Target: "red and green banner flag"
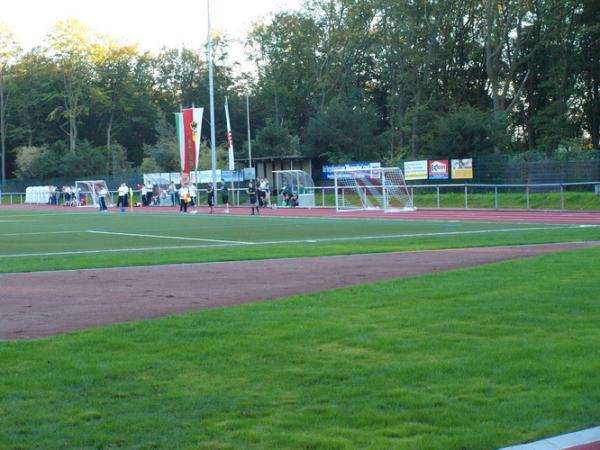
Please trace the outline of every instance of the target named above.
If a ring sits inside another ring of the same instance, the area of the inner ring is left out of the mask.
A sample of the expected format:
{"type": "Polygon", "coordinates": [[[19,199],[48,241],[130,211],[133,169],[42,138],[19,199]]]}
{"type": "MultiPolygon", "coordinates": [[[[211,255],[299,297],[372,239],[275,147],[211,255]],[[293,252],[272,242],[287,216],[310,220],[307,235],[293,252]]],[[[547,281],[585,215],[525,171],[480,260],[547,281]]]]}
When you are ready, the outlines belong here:
{"type": "Polygon", "coordinates": [[[203,112],[203,108],[187,108],[176,114],[176,120],[181,166],[181,172],[189,174],[192,170],[197,170],[198,166],[200,149],[201,128],[203,112]]]}

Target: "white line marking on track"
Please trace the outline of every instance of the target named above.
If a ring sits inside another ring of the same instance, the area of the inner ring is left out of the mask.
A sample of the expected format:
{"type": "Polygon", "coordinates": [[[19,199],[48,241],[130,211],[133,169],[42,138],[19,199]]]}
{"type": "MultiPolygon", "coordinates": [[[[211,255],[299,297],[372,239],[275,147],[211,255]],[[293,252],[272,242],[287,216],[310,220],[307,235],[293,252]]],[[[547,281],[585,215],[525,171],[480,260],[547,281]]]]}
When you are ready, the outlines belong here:
{"type": "Polygon", "coordinates": [[[202,238],[183,237],[158,235],[142,234],[131,233],[113,232],[94,230],[87,230],[88,233],[99,234],[136,237],[149,238],[163,239],[180,240],[193,241],[212,242],[232,244],[249,245],[255,244],[252,242],[225,240],[202,238]]]}

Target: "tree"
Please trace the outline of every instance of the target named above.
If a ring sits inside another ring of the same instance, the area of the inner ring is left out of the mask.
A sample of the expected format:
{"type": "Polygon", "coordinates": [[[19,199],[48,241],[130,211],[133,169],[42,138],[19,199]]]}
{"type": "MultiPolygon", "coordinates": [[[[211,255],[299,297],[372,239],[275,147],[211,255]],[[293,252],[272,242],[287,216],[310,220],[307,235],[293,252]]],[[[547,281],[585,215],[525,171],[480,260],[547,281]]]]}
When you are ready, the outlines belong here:
{"type": "Polygon", "coordinates": [[[292,135],[286,125],[280,126],[274,123],[272,119],[267,119],[265,126],[257,132],[257,136],[253,153],[254,156],[274,156],[295,155],[299,155],[299,140],[298,136],[292,135]]]}
{"type": "Polygon", "coordinates": [[[334,98],[326,107],[311,120],[306,131],[306,151],[308,155],[324,158],[334,162],[355,161],[368,161],[382,156],[377,151],[378,146],[375,137],[376,123],[374,110],[366,103],[352,105],[342,98],[334,98]]]}
{"type": "Polygon", "coordinates": [[[9,80],[12,74],[15,62],[18,57],[20,51],[12,33],[6,28],[0,25],[0,150],[1,182],[3,187],[6,179],[6,155],[7,125],[7,116],[10,93],[9,80]]]}
{"type": "Polygon", "coordinates": [[[70,151],[75,151],[78,137],[78,129],[80,117],[87,109],[86,99],[89,94],[94,48],[90,30],[77,20],[59,22],[56,26],[54,31],[48,38],[51,53],[60,74],[62,83],[60,94],[63,104],[52,113],[51,118],[57,119],[65,118],[70,151]]]}
{"type": "Polygon", "coordinates": [[[113,143],[114,135],[124,124],[124,119],[132,113],[130,98],[133,96],[133,83],[132,76],[137,52],[136,45],[120,46],[110,39],[106,39],[103,45],[99,46],[94,64],[96,79],[95,87],[94,104],[99,110],[105,130],[105,138],[106,146],[110,147],[113,143]]]}
{"type": "Polygon", "coordinates": [[[581,41],[581,71],[578,78],[581,82],[577,84],[583,88],[577,97],[582,99],[582,106],[585,117],[585,128],[589,133],[592,147],[597,150],[600,150],[600,53],[598,50],[598,44],[600,41],[600,4],[594,0],[584,0],[581,17],[582,22],[581,41]]]}
{"type": "Polygon", "coordinates": [[[175,129],[172,123],[167,121],[165,115],[162,115],[157,122],[155,127],[158,138],[156,144],[150,145],[144,145],[144,157],[142,165],[142,169],[146,172],[179,172],[181,169],[180,163],[179,146],[175,129]]]}

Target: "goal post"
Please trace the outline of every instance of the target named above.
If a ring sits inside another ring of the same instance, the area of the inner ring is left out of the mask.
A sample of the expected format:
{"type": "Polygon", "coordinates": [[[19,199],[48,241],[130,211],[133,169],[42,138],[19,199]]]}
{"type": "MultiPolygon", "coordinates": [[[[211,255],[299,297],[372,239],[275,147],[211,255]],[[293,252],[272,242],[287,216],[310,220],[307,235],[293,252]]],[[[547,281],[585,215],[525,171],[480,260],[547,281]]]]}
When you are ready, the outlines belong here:
{"type": "Polygon", "coordinates": [[[277,193],[277,202],[278,206],[289,207],[297,206],[310,208],[315,207],[315,189],[314,182],[310,175],[306,172],[301,170],[283,170],[281,171],[273,171],[275,186],[277,193]]]}
{"type": "Polygon", "coordinates": [[[100,204],[99,197],[100,193],[103,189],[106,191],[105,198],[106,205],[109,206],[113,205],[112,196],[104,180],[84,180],[75,182],[75,199],[77,207],[92,207],[99,208],[100,204]]]}
{"type": "Polygon", "coordinates": [[[351,169],[338,169],[334,171],[334,181],[336,208],[337,212],[364,210],[382,210],[386,212],[415,211],[415,209],[410,191],[408,190],[402,170],[396,167],[389,168],[351,169]]]}

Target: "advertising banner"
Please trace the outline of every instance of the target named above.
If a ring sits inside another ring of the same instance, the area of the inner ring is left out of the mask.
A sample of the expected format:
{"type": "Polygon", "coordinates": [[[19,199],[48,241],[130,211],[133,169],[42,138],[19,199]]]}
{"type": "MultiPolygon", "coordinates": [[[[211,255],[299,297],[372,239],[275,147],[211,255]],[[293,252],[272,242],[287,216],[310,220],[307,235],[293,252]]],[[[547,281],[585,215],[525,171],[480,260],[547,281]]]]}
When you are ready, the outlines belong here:
{"type": "Polygon", "coordinates": [[[422,160],[420,161],[412,161],[404,162],[404,174],[405,180],[409,180],[428,179],[428,160],[422,160]]]}
{"type": "Polygon", "coordinates": [[[381,162],[356,162],[358,163],[336,164],[331,164],[323,165],[322,169],[322,173],[321,180],[334,180],[334,170],[345,169],[345,170],[352,169],[365,170],[369,170],[381,168],[381,162]]]}
{"type": "Polygon", "coordinates": [[[451,160],[451,173],[452,179],[473,179],[473,169],[472,158],[469,159],[455,159],[451,160]]]}
{"type": "Polygon", "coordinates": [[[429,160],[428,165],[429,163],[429,179],[449,179],[449,160],[429,160]]]}

